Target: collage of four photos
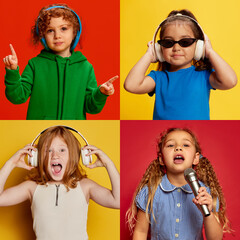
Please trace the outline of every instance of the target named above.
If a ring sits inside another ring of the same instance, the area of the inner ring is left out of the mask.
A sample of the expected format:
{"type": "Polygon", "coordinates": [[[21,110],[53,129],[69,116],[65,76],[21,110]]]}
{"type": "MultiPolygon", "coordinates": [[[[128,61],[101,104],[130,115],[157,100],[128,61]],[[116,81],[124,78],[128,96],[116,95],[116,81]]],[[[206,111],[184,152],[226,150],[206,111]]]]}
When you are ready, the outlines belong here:
{"type": "Polygon", "coordinates": [[[6,1],[2,2],[3,11],[0,17],[2,25],[1,51],[2,61],[0,72],[2,79],[0,86],[0,134],[1,138],[0,183],[0,239],[15,240],[63,240],[67,239],[78,240],[196,240],[240,239],[240,230],[238,216],[238,200],[240,193],[238,186],[239,164],[238,152],[240,129],[240,80],[238,32],[240,3],[236,0],[224,1],[156,0],[150,1],[123,0],[85,1],[67,0],[63,2],[44,0],[32,2],[27,0],[19,1],[13,0],[12,4],[6,1]]]}

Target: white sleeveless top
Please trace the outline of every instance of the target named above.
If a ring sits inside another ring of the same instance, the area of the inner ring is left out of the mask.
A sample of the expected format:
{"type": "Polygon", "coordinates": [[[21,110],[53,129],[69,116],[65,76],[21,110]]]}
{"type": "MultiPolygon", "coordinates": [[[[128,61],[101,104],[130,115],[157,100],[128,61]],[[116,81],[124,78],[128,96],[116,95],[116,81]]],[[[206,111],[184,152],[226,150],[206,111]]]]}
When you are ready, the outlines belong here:
{"type": "Polygon", "coordinates": [[[33,228],[35,232],[37,240],[65,240],[69,239],[74,240],[87,240],[88,237],[86,229],[87,219],[88,205],[85,198],[84,194],[81,188],[80,183],[78,183],[77,187],[73,189],[71,187],[68,192],[66,188],[63,184],[56,185],[54,184],[42,185],[38,185],[34,193],[31,207],[33,219],[33,228]]]}

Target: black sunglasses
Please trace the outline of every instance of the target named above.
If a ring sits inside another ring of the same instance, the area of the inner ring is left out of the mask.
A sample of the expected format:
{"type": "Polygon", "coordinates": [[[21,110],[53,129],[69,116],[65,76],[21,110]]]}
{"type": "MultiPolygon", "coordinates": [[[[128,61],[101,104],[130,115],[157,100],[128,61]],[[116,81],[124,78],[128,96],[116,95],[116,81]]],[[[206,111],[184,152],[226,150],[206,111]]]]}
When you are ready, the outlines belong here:
{"type": "Polygon", "coordinates": [[[170,48],[174,46],[177,42],[181,47],[187,47],[191,45],[196,41],[198,40],[194,38],[184,38],[178,41],[176,41],[169,39],[158,40],[157,42],[162,46],[166,48],[170,48]]]}

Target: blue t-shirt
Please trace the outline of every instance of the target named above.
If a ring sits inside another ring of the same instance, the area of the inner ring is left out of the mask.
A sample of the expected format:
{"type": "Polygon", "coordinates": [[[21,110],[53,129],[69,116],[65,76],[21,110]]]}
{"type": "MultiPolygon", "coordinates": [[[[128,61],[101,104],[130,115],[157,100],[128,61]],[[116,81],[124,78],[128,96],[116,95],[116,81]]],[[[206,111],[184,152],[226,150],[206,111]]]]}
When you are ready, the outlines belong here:
{"type": "Polygon", "coordinates": [[[209,77],[212,71],[202,70],[204,71],[196,71],[195,66],[191,66],[191,67],[184,69],[179,70],[175,72],[163,71],[151,71],[149,75],[155,82],[156,86],[154,92],[149,94],[150,96],[156,93],[153,119],[156,120],[210,120],[209,107],[209,98],[211,86],[209,81],[209,77]]]}
{"type": "MultiPolygon", "coordinates": [[[[161,182],[156,191],[153,202],[153,213],[155,217],[155,221],[152,214],[150,215],[151,227],[151,240],[174,240],[172,239],[181,240],[203,240],[202,230],[203,222],[203,217],[200,211],[197,207],[192,201],[194,195],[189,185],[187,184],[181,187],[177,187],[171,184],[168,179],[166,174],[164,175],[161,182]]],[[[143,211],[146,212],[147,201],[148,197],[148,188],[146,185],[140,192],[137,196],[135,200],[137,207],[143,211]]],[[[217,205],[216,210],[218,211],[219,202],[217,200],[217,205]]],[[[201,182],[199,182],[201,186],[207,187],[201,182]]],[[[207,190],[210,193],[209,187],[207,190]]]]}

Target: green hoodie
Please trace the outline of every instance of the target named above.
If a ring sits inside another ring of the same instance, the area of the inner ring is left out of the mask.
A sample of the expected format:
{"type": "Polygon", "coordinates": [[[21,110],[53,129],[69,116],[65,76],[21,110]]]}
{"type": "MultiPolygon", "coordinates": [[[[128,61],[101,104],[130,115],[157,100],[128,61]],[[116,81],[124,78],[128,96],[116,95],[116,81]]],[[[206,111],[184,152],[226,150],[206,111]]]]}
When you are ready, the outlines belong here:
{"type": "Polygon", "coordinates": [[[28,108],[27,119],[38,120],[46,119],[50,120],[61,119],[69,120],[86,119],[86,112],[94,114],[99,113],[102,109],[106,101],[107,96],[101,93],[97,85],[93,67],[87,60],[85,56],[80,52],[73,52],[70,57],[64,58],[48,51],[42,49],[42,52],[36,57],[30,60],[23,72],[21,77],[19,73],[19,68],[16,70],[10,70],[6,69],[5,82],[6,88],[5,93],[8,100],[15,104],[25,103],[31,94],[28,108]]]}

